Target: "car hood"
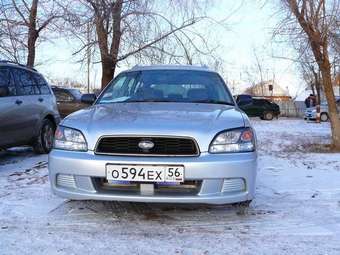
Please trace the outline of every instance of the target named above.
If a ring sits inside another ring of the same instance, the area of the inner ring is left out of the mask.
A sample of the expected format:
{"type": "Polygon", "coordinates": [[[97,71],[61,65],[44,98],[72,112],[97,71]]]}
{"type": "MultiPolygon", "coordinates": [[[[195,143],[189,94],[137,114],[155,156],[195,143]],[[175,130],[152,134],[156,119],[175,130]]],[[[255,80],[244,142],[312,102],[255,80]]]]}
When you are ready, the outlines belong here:
{"type": "Polygon", "coordinates": [[[193,137],[198,142],[201,152],[207,151],[210,143],[214,136],[222,130],[243,127],[249,123],[245,118],[241,111],[232,106],[213,104],[173,103],[154,103],[121,103],[94,105],[86,109],[81,110],[74,113],[65,118],[61,125],[67,126],[81,130],[87,139],[89,150],[93,150],[97,141],[101,136],[108,135],[134,135],[149,136],[153,135],[170,136],[180,136],[193,137]]]}

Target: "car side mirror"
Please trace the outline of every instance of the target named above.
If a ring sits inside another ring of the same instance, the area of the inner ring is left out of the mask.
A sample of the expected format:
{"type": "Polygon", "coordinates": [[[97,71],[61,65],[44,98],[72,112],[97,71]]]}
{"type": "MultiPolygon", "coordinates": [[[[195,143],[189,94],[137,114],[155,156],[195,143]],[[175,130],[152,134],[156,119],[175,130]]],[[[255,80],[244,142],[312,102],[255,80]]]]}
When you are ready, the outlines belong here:
{"type": "Polygon", "coordinates": [[[0,97],[4,97],[9,96],[10,92],[9,94],[9,90],[7,86],[1,86],[0,89],[0,97]]]}
{"type": "Polygon", "coordinates": [[[97,98],[95,94],[83,94],[81,97],[81,102],[87,104],[93,104],[96,100],[97,98]]]}

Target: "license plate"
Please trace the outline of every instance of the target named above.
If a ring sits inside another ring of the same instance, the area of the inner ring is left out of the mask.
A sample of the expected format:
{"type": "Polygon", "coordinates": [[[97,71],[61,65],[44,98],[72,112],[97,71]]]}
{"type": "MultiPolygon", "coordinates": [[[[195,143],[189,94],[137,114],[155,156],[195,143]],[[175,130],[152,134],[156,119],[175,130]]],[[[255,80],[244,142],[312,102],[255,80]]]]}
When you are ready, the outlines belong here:
{"type": "Polygon", "coordinates": [[[124,181],[147,182],[184,182],[184,166],[177,166],[155,165],[128,165],[108,164],[106,167],[106,176],[108,181],[124,181]]]}

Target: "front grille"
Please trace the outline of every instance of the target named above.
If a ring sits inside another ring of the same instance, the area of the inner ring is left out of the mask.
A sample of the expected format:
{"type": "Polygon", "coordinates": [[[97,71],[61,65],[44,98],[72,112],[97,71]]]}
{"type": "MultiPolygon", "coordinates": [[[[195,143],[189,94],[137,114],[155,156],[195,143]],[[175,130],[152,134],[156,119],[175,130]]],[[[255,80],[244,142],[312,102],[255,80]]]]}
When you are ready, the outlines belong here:
{"type": "Polygon", "coordinates": [[[199,151],[198,147],[193,139],[189,138],[167,137],[122,137],[102,137],[98,142],[95,152],[98,154],[123,155],[131,155],[154,156],[195,156],[199,155],[199,151]],[[138,144],[143,141],[151,141],[154,145],[154,147],[150,149],[141,149],[138,144]]]}
{"type": "MultiPolygon", "coordinates": [[[[202,181],[194,181],[188,180],[184,182],[176,184],[172,183],[147,183],[154,185],[154,195],[179,195],[183,196],[188,195],[188,196],[197,195],[201,187],[202,181]]],[[[97,192],[106,192],[110,194],[129,195],[141,195],[140,184],[142,183],[136,182],[124,182],[110,183],[104,178],[91,178],[94,182],[97,192]]]]}

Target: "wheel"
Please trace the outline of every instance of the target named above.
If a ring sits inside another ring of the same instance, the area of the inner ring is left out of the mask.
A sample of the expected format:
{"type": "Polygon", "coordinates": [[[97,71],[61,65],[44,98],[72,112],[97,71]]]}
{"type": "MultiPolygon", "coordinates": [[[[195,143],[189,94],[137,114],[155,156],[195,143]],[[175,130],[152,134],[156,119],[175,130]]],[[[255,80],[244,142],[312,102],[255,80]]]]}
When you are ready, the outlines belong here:
{"type": "Polygon", "coordinates": [[[273,112],[265,112],[264,115],[264,119],[267,120],[273,120],[274,116],[273,112]]]}
{"type": "Polygon", "coordinates": [[[320,119],[322,122],[326,122],[330,119],[329,118],[327,113],[321,113],[320,118],[320,119]]]}
{"type": "Polygon", "coordinates": [[[246,215],[248,212],[249,206],[252,201],[253,200],[249,200],[245,201],[233,204],[237,210],[236,214],[237,213],[239,215],[246,215]]]}
{"type": "Polygon", "coordinates": [[[241,202],[233,204],[238,207],[242,207],[246,208],[249,207],[249,206],[252,201],[253,200],[249,200],[241,202]]]}
{"type": "Polygon", "coordinates": [[[42,123],[40,131],[38,136],[34,142],[33,144],[33,148],[36,153],[43,154],[49,153],[52,149],[55,130],[55,125],[50,120],[46,119],[44,119],[42,123]]]}

